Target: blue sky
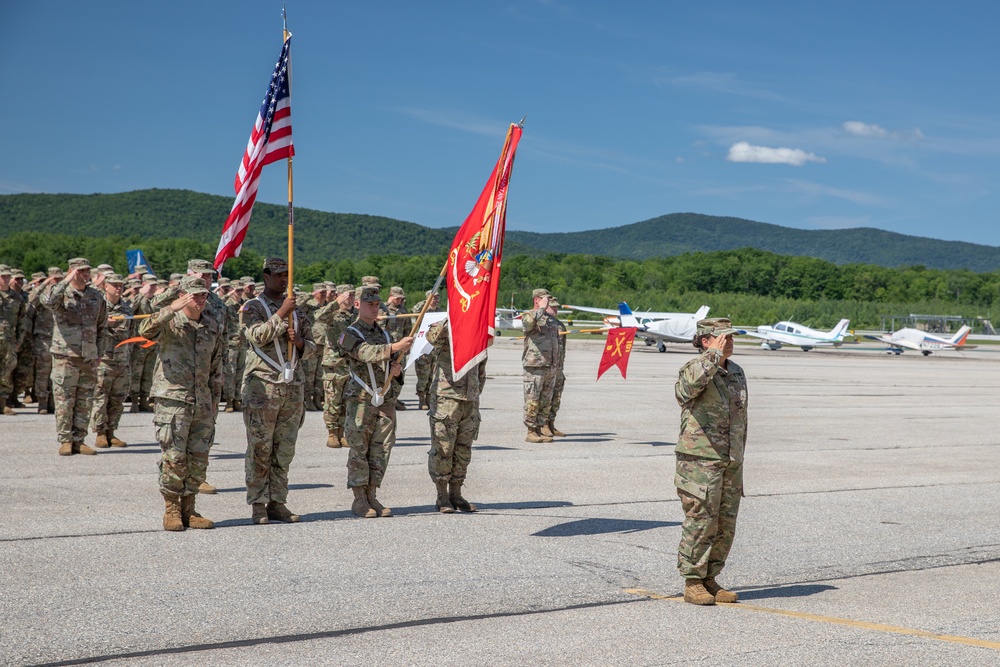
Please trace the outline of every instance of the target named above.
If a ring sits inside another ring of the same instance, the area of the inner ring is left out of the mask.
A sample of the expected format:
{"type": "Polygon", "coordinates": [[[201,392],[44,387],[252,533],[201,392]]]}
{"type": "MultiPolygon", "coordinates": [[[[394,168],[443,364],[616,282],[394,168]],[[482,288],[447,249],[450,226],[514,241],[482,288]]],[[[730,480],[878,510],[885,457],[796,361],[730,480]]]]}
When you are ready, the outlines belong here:
{"type": "MultiPolygon", "coordinates": [[[[288,0],[293,66],[292,96],[296,205],[328,211],[384,215],[435,227],[459,225],[470,210],[499,153],[507,124],[528,114],[510,189],[508,227],[536,231],[570,231],[628,224],[675,211],[725,215],[807,229],[874,227],[914,235],[1000,245],[1000,121],[994,40],[1000,4],[907,2],[576,2],[536,0],[481,2],[328,2],[288,0]]],[[[69,2],[1,0],[0,48],[9,98],[0,114],[8,131],[0,164],[0,192],[117,192],[151,187],[188,189],[231,197],[233,178],[280,47],[280,1],[69,2]]],[[[264,171],[259,201],[285,202],[284,167],[275,164],[264,171]]]]}

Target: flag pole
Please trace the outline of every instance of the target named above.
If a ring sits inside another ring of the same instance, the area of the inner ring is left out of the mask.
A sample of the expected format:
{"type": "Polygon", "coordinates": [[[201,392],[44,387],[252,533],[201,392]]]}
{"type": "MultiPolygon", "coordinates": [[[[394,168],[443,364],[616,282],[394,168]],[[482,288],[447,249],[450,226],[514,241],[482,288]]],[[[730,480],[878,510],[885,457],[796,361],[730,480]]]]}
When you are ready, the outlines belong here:
{"type": "MultiPolygon", "coordinates": [[[[287,157],[287,199],[288,221],[287,244],[287,257],[288,273],[287,296],[291,299],[294,295],[294,214],[293,205],[293,159],[291,153],[287,157]]],[[[289,39],[290,33],[287,29],[287,16],[284,2],[282,9],[283,23],[283,44],[289,39]]],[[[289,50],[288,59],[288,74],[289,100],[290,104],[292,83],[291,58],[289,50]]],[[[293,354],[293,343],[289,339],[288,346],[288,358],[290,362],[293,354]]],[[[294,326],[294,312],[288,315],[288,325],[291,330],[294,326]]]]}

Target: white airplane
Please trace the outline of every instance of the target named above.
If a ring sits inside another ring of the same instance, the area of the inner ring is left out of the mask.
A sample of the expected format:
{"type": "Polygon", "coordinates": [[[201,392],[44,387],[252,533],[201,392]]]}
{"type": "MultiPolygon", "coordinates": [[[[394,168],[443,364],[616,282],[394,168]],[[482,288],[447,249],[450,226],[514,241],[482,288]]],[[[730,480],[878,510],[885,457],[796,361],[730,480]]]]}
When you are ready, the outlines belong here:
{"type": "Polygon", "coordinates": [[[665,342],[687,343],[691,342],[696,331],[698,321],[707,317],[710,307],[704,305],[694,313],[664,312],[648,311],[636,314],[632,312],[627,303],[621,301],[617,310],[567,305],[563,306],[568,309],[604,315],[603,322],[608,328],[619,327],[637,327],[636,336],[645,340],[648,345],[656,344],[660,352],[666,352],[665,342]]]}
{"type": "Polygon", "coordinates": [[[497,336],[502,335],[502,330],[523,330],[522,316],[522,311],[511,308],[503,308],[497,307],[495,315],[495,331],[497,336]]]}
{"type": "Polygon", "coordinates": [[[831,331],[818,331],[794,322],[788,321],[779,322],[773,326],[764,326],[758,327],[756,332],[747,331],[746,335],[762,339],[761,347],[770,350],[780,349],[782,345],[799,346],[805,352],[817,347],[831,346],[840,347],[849,325],[849,319],[842,319],[831,331]]]}
{"type": "Polygon", "coordinates": [[[967,345],[966,340],[972,329],[968,326],[962,326],[949,340],[914,328],[903,328],[891,334],[885,334],[881,336],[868,335],[864,337],[890,345],[886,353],[900,354],[906,349],[918,350],[925,356],[930,355],[934,350],[956,349],[960,350],[976,348],[976,345],[967,345]]]}

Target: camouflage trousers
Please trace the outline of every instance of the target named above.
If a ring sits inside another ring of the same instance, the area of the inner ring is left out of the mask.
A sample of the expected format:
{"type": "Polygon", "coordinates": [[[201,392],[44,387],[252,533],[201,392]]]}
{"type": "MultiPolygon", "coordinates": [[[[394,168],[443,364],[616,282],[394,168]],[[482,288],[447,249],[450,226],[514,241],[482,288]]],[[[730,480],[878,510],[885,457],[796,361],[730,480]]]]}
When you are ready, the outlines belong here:
{"type": "Polygon", "coordinates": [[[32,389],[34,384],[35,363],[31,344],[26,342],[21,350],[17,353],[17,363],[14,375],[14,394],[17,395],[32,389]]]}
{"type": "Polygon", "coordinates": [[[561,397],[565,386],[566,376],[560,367],[556,372],[556,376],[550,408],[549,417],[547,421],[550,422],[554,420],[561,405],[561,397]]]}
{"type": "Polygon", "coordinates": [[[13,395],[13,377],[17,364],[17,356],[13,344],[0,339],[0,395],[5,401],[8,396],[13,395]]]}
{"type": "Polygon", "coordinates": [[[724,567],[734,539],[737,516],[743,489],[743,463],[734,461],[708,459],[676,454],[675,485],[685,514],[678,554],[678,570],[684,579],[701,579],[718,576],[724,567]]]}
{"type": "Polygon", "coordinates": [[[156,429],[156,437],[162,452],[159,464],[159,485],[161,494],[186,496],[198,493],[198,488],[206,479],[209,456],[215,429],[215,412],[210,404],[201,406],[170,399],[156,398],[153,422],[156,429]]]}
{"type": "Polygon", "coordinates": [[[35,359],[35,369],[33,395],[38,401],[40,408],[44,406],[50,392],[52,357],[50,350],[51,344],[51,338],[42,338],[36,336],[32,342],[33,355],[35,359]]]}
{"type": "Polygon", "coordinates": [[[124,409],[124,404],[129,392],[130,372],[129,365],[123,362],[109,364],[102,361],[98,367],[96,390],[91,414],[90,427],[93,432],[100,434],[106,431],[113,431],[117,429],[124,409]]]}
{"type": "Polygon", "coordinates": [[[137,345],[131,352],[130,361],[130,394],[148,396],[151,389],[153,374],[158,356],[158,345],[145,349],[137,345]]]}
{"type": "Polygon", "coordinates": [[[345,409],[345,436],[350,446],[347,465],[348,473],[347,488],[362,487],[369,485],[381,486],[395,439],[396,416],[394,402],[390,400],[378,407],[353,399],[347,399],[345,409]]]}
{"type": "Polygon", "coordinates": [[[58,443],[83,443],[87,433],[97,380],[98,360],[85,360],[79,357],[69,357],[53,354],[51,375],[52,381],[58,443]]]}
{"type": "Polygon", "coordinates": [[[466,401],[437,396],[433,409],[429,412],[431,439],[431,448],[428,454],[428,468],[431,479],[435,482],[442,481],[461,481],[465,479],[472,453],[471,448],[478,435],[481,418],[477,401],[466,401]]]}
{"type": "Polygon", "coordinates": [[[413,365],[416,373],[417,378],[415,390],[418,396],[431,393],[431,380],[435,363],[432,351],[425,354],[417,358],[413,365]]]}
{"type": "Polygon", "coordinates": [[[545,368],[525,368],[523,375],[524,407],[523,418],[525,426],[529,429],[544,426],[550,418],[551,406],[556,378],[556,369],[549,367],[545,368]]]}
{"type": "Polygon", "coordinates": [[[328,433],[333,434],[344,427],[345,419],[345,407],[343,395],[346,384],[350,377],[345,367],[341,373],[341,369],[334,370],[329,368],[324,369],[324,378],[323,382],[325,399],[323,407],[324,417],[323,417],[328,433]]]}
{"type": "Polygon", "coordinates": [[[309,388],[309,392],[312,396],[317,406],[322,407],[325,401],[324,373],[321,361],[325,352],[325,345],[318,343],[316,345],[316,355],[310,359],[314,365],[312,376],[306,375],[306,383],[309,388]]]}
{"type": "Polygon", "coordinates": [[[305,418],[303,398],[303,388],[302,384],[271,383],[252,375],[245,378],[242,397],[244,422],[246,427],[247,443],[245,466],[245,479],[247,491],[247,504],[274,502],[284,504],[288,494],[288,471],[294,456],[298,432],[305,418]]]}
{"type": "Polygon", "coordinates": [[[233,400],[241,400],[246,357],[246,348],[241,345],[228,344],[226,353],[224,371],[224,380],[222,400],[226,402],[233,400]]]}

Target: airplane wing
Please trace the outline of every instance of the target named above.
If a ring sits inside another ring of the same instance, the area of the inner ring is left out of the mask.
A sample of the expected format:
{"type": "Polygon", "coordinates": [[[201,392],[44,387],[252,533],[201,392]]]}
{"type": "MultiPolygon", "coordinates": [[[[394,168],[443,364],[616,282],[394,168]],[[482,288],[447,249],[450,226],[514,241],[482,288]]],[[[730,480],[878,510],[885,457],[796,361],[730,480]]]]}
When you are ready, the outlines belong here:
{"type": "Polygon", "coordinates": [[[616,309],[612,309],[598,308],[578,306],[566,304],[563,308],[577,311],[593,313],[597,314],[618,316],[620,312],[616,309]]]}
{"type": "Polygon", "coordinates": [[[918,351],[922,349],[918,343],[902,338],[893,339],[888,336],[881,336],[867,335],[867,334],[863,337],[886,344],[893,347],[901,348],[905,348],[918,351]]]}

